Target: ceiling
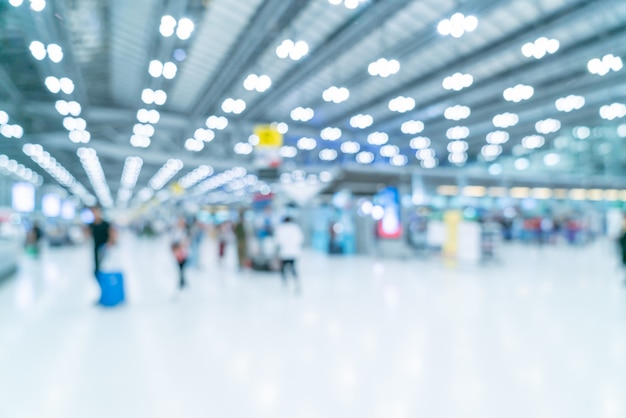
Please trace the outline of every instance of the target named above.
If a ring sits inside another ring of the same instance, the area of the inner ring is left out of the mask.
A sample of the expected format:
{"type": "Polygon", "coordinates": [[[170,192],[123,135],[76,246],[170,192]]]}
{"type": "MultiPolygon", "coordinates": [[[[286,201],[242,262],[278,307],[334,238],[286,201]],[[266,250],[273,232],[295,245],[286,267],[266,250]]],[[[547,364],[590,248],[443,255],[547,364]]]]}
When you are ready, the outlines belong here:
{"type": "Polygon", "coordinates": [[[253,172],[259,154],[246,145],[256,125],[283,122],[289,125],[283,141],[297,155],[284,158],[284,167],[315,171],[326,170],[356,173],[420,173],[425,176],[528,178],[576,184],[592,179],[596,185],[621,186],[626,172],[625,119],[607,120],[600,115],[601,106],[626,103],[626,69],[610,70],[603,76],[589,72],[588,61],[608,55],[626,59],[626,2],[619,0],[367,0],[350,9],[340,0],[47,0],[0,0],[0,108],[25,130],[22,138],[0,138],[0,152],[42,175],[46,183],[56,181],[22,151],[25,143],[39,144],[87,190],[103,203],[102,193],[118,198],[125,187],[127,195],[146,187],[169,158],[181,159],[184,168],[170,172],[173,182],[203,165],[211,165],[217,173],[240,165],[253,172]],[[79,102],[90,138],[89,144],[72,142],[55,103],[59,100],[79,102]],[[161,113],[148,147],[134,147],[131,142],[140,108],[161,113]],[[228,127],[214,130],[214,140],[202,142],[200,151],[188,151],[190,139],[211,115],[228,117],[228,127]],[[458,37],[439,33],[441,19],[449,19],[456,13],[477,17],[477,28],[458,37]],[[542,37],[559,41],[558,49],[538,59],[524,55],[521,47],[542,37]],[[189,34],[164,36],[159,32],[163,16],[168,15],[176,20],[190,19],[195,29],[189,34]],[[277,56],[277,48],[286,39],[306,41],[309,52],[298,61],[277,56]],[[51,53],[39,61],[29,49],[32,41],[60,45],[64,54],[61,62],[53,62],[51,53]],[[381,58],[399,61],[399,72],[384,78],[368,74],[368,66],[381,58]],[[76,151],[82,146],[95,149],[104,178],[83,165],[76,151]],[[121,180],[127,156],[139,156],[143,162],[135,185],[121,180]],[[50,76],[71,78],[75,87],[71,94],[51,92],[44,81],[50,76]],[[411,139],[418,136],[428,137],[434,158],[425,163],[417,157],[411,139]],[[517,102],[504,100],[504,90],[517,85],[533,86],[533,97],[517,102]],[[244,81],[249,74],[268,75],[272,85],[264,92],[246,90],[244,81]],[[456,73],[470,74],[474,82],[458,91],[444,89],[443,80],[456,73]],[[176,64],[176,77],[153,77],[149,71],[152,60],[176,64]],[[569,112],[558,111],[555,100],[572,95],[584,97],[584,106],[569,112]],[[331,85],[348,89],[350,98],[340,103],[326,102],[322,95],[331,85]],[[142,102],[143,89],[163,90],[168,98],[162,106],[142,102]],[[518,115],[518,123],[506,128],[494,127],[493,117],[506,112],[518,115]],[[508,141],[485,150],[487,134],[497,130],[508,132],[508,141]],[[225,113],[222,104],[228,98],[246,101],[243,113],[225,113]],[[314,110],[313,118],[305,122],[292,120],[291,113],[297,106],[314,110]],[[370,115],[374,123],[362,129],[351,126],[350,119],[357,114],[370,115]],[[410,99],[405,113],[390,110],[389,101],[400,96],[410,99]],[[557,119],[556,132],[541,134],[536,122],[557,119]],[[341,128],[341,138],[331,141],[320,137],[325,127],[341,128]],[[358,142],[362,157],[341,151],[345,142],[358,142]],[[522,146],[524,136],[542,135],[537,149],[522,146]],[[413,120],[424,123],[412,134],[402,132],[402,123],[413,120]],[[470,108],[458,110],[461,120],[446,119],[446,109],[458,105],[470,108]],[[313,149],[297,149],[301,137],[314,138],[313,149]],[[375,132],[387,133],[384,146],[367,136],[375,132]],[[450,156],[451,141],[460,149],[450,156]],[[451,131],[456,126],[469,128],[451,131]]]}

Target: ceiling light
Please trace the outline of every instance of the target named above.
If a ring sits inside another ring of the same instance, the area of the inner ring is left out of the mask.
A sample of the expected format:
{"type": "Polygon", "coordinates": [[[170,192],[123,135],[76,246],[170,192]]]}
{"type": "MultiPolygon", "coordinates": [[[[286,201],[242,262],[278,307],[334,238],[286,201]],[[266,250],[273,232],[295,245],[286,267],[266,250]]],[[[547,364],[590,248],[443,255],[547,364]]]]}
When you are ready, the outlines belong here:
{"type": "Polygon", "coordinates": [[[248,155],[252,153],[254,149],[252,145],[246,142],[242,142],[235,144],[234,149],[235,154],[242,155],[248,155]]]}
{"type": "Polygon", "coordinates": [[[350,119],[350,125],[354,128],[365,129],[373,124],[373,118],[371,115],[363,114],[359,114],[354,116],[350,119]]]}
{"type": "Polygon", "coordinates": [[[519,122],[519,116],[515,113],[506,113],[495,115],[492,121],[493,125],[498,128],[506,128],[514,126],[519,122]]]}
{"type": "Polygon", "coordinates": [[[618,136],[622,138],[626,138],[626,124],[622,124],[618,126],[617,131],[618,136]]]}
{"type": "Polygon", "coordinates": [[[409,144],[410,148],[415,149],[423,149],[428,148],[431,144],[431,140],[427,137],[416,137],[411,139],[409,144]]]}
{"type": "Polygon", "coordinates": [[[399,72],[400,68],[400,62],[394,59],[388,60],[385,58],[381,58],[376,61],[369,64],[368,67],[368,71],[371,76],[379,76],[383,78],[386,78],[399,72]]]}
{"type": "Polygon", "coordinates": [[[447,138],[453,140],[458,140],[467,138],[469,136],[470,132],[469,128],[464,126],[454,126],[456,127],[449,128],[446,133],[447,138]]]}
{"type": "Polygon", "coordinates": [[[444,117],[449,120],[454,120],[456,121],[468,118],[471,112],[470,108],[466,106],[456,105],[451,107],[446,108],[444,112],[444,117]]]}
{"type": "Polygon", "coordinates": [[[487,143],[497,145],[503,144],[507,142],[510,138],[508,132],[504,131],[494,131],[487,134],[486,139],[487,143]]]}
{"type": "Polygon", "coordinates": [[[369,134],[367,138],[368,143],[379,146],[387,143],[389,139],[388,134],[383,132],[374,132],[370,134],[369,134]]]}
{"type": "Polygon", "coordinates": [[[178,159],[169,159],[159,170],[152,178],[148,183],[153,190],[157,191],[161,189],[182,169],[184,165],[182,161],[178,159]]]}
{"type": "Polygon", "coordinates": [[[73,116],[78,116],[81,114],[82,110],[81,104],[75,101],[69,101],[71,102],[67,102],[68,109],[68,113],[73,116]]]}
{"type": "Polygon", "coordinates": [[[448,159],[451,163],[461,165],[467,162],[468,158],[467,154],[465,152],[462,152],[458,153],[451,153],[448,155],[448,159]]]}
{"type": "Polygon", "coordinates": [[[12,138],[21,139],[23,136],[24,132],[23,128],[19,125],[15,124],[16,125],[11,125],[5,124],[0,127],[0,134],[1,134],[7,138],[12,138]]]}
{"type": "Polygon", "coordinates": [[[388,144],[381,147],[379,152],[382,157],[386,157],[389,158],[399,154],[399,149],[400,148],[395,145],[388,144]]]}
{"type": "Polygon", "coordinates": [[[522,139],[522,146],[525,148],[530,150],[537,149],[541,147],[545,144],[545,140],[543,136],[537,135],[529,135],[531,136],[527,136],[522,139]]]}
{"type": "Polygon", "coordinates": [[[297,154],[297,148],[292,146],[282,146],[279,151],[280,156],[284,158],[292,158],[296,156],[297,154]]]}
{"type": "Polygon", "coordinates": [[[72,80],[66,77],[62,77],[59,81],[60,90],[64,93],[69,95],[73,93],[75,88],[74,84],[72,80]]]}
{"type": "Polygon", "coordinates": [[[201,165],[180,179],[179,182],[180,186],[186,189],[190,188],[194,186],[205,179],[210,176],[214,173],[214,169],[210,166],[205,165],[201,165]]]}
{"type": "Polygon", "coordinates": [[[470,87],[473,83],[473,77],[469,74],[465,74],[457,72],[452,75],[447,77],[443,79],[442,85],[444,89],[449,90],[459,91],[465,88],[470,87]]]}
{"type": "Polygon", "coordinates": [[[458,38],[462,37],[465,33],[474,31],[478,25],[478,19],[474,16],[466,16],[461,13],[454,13],[450,19],[444,19],[439,22],[437,29],[440,34],[447,37],[449,35],[458,38]]]}
{"type": "Polygon", "coordinates": [[[557,52],[559,48],[560,44],[558,40],[554,39],[549,39],[545,37],[541,37],[534,41],[524,44],[521,49],[523,55],[529,58],[532,57],[539,59],[543,58],[547,54],[553,54],[557,52]]]}
{"type": "Polygon", "coordinates": [[[145,148],[149,147],[151,143],[151,139],[149,137],[140,135],[132,135],[130,139],[130,142],[131,146],[139,148],[145,148]]]}
{"type": "Polygon", "coordinates": [[[267,91],[271,86],[271,79],[269,76],[265,75],[249,74],[244,81],[243,85],[246,90],[251,91],[256,91],[261,93],[267,91]]]}
{"type": "Polygon", "coordinates": [[[584,106],[585,102],[585,98],[581,96],[573,95],[569,95],[569,96],[557,99],[555,105],[557,110],[563,112],[569,112],[580,109],[584,106]]]}
{"type": "Polygon", "coordinates": [[[526,158],[519,158],[514,161],[514,165],[515,169],[522,171],[522,170],[526,170],[530,165],[530,161],[526,158]]]}
{"type": "Polygon", "coordinates": [[[171,16],[167,15],[162,17],[160,27],[159,29],[162,36],[166,37],[170,37],[174,34],[177,23],[176,19],[171,16]]]}
{"type": "Polygon", "coordinates": [[[581,139],[587,139],[590,135],[591,132],[589,128],[585,126],[578,126],[573,129],[573,134],[576,138],[581,139]]]}
{"type": "Polygon", "coordinates": [[[204,141],[193,138],[187,138],[184,144],[185,149],[189,151],[196,152],[202,151],[204,148],[204,141]]]}
{"type": "Polygon", "coordinates": [[[488,169],[489,174],[492,175],[497,176],[503,173],[503,169],[501,164],[494,163],[496,164],[491,164],[488,169]]]}
{"type": "Polygon", "coordinates": [[[69,115],[69,105],[67,101],[63,100],[59,100],[55,102],[55,108],[60,115],[65,116],[69,115]]]}
{"type": "Polygon", "coordinates": [[[408,164],[408,159],[405,155],[399,154],[398,154],[391,157],[390,162],[391,165],[398,167],[404,166],[408,164]]]}
{"type": "Polygon", "coordinates": [[[201,141],[206,142],[210,142],[215,139],[215,134],[213,130],[207,129],[198,128],[194,133],[194,138],[201,141]]]}
{"type": "Polygon", "coordinates": [[[4,125],[8,123],[9,121],[9,116],[7,112],[0,110],[0,125],[4,125]]]}
{"type": "Polygon", "coordinates": [[[57,63],[61,62],[63,58],[63,51],[61,47],[59,45],[55,44],[49,44],[46,49],[48,56],[52,62],[57,63]]]}
{"type": "Polygon", "coordinates": [[[270,125],[274,128],[281,134],[285,134],[287,133],[289,128],[287,124],[283,122],[279,122],[279,123],[274,122],[270,125]]]}
{"type": "Polygon", "coordinates": [[[605,105],[600,108],[599,113],[601,117],[606,120],[612,120],[626,116],[626,104],[620,103],[614,103],[610,105],[605,105]]]}
{"type": "Polygon", "coordinates": [[[195,28],[193,21],[188,18],[183,18],[178,21],[178,25],[176,30],[176,34],[179,39],[184,40],[189,39],[191,35],[195,28]]]}
{"type": "Polygon", "coordinates": [[[240,99],[226,98],[222,104],[222,110],[227,113],[241,114],[245,110],[246,106],[246,102],[244,100],[240,99]]]}
{"type": "Polygon", "coordinates": [[[401,126],[401,132],[405,134],[415,135],[423,131],[424,129],[424,123],[418,120],[411,120],[404,122],[401,126]]]}
{"type": "Polygon", "coordinates": [[[356,156],[356,161],[361,164],[369,164],[373,162],[375,158],[374,154],[370,152],[366,151],[361,151],[363,152],[359,152],[356,156]]]}
{"type": "Polygon", "coordinates": [[[59,79],[53,76],[46,77],[45,84],[45,85],[48,90],[52,93],[54,94],[59,93],[61,89],[61,85],[59,79]]]}
{"type": "Polygon", "coordinates": [[[23,4],[23,0],[9,0],[10,5],[12,5],[14,7],[18,7],[22,5],[23,4]]]}
{"type": "Polygon", "coordinates": [[[153,78],[157,78],[161,76],[163,72],[163,64],[161,61],[157,60],[151,60],[149,66],[149,73],[153,78]]]}
{"type": "Polygon", "coordinates": [[[556,153],[549,153],[544,156],[543,161],[546,166],[554,166],[558,165],[561,159],[560,160],[560,155],[556,153]]]}
{"type": "Polygon", "coordinates": [[[212,129],[221,130],[225,129],[228,125],[228,120],[226,117],[222,116],[217,116],[213,115],[208,117],[205,123],[207,127],[207,128],[212,129]]]}
{"type": "Polygon", "coordinates": [[[42,42],[36,41],[32,41],[29,46],[29,49],[34,58],[39,61],[43,60],[46,57],[47,53],[45,46],[42,42]]]}
{"type": "Polygon", "coordinates": [[[314,113],[313,109],[309,108],[306,108],[298,107],[294,109],[293,109],[290,114],[291,118],[295,121],[299,121],[306,122],[310,120],[314,117],[314,113]]]}
{"type": "Polygon", "coordinates": [[[340,128],[327,127],[322,130],[320,134],[321,139],[329,141],[335,141],[342,137],[342,132],[340,128]]]}
{"type": "Polygon", "coordinates": [[[465,141],[459,140],[455,140],[457,141],[452,141],[448,143],[447,148],[448,152],[453,153],[462,153],[467,151],[468,149],[468,143],[465,141]]]}
{"type": "Polygon", "coordinates": [[[519,84],[515,86],[508,88],[503,92],[503,96],[505,100],[515,102],[519,102],[523,100],[528,100],[533,96],[534,92],[533,87],[526,85],[519,84]]]}
{"type": "Polygon", "coordinates": [[[500,145],[492,144],[488,144],[490,145],[486,145],[481,148],[481,153],[485,159],[490,160],[492,160],[498,157],[502,152],[502,148],[500,145]]]}
{"type": "Polygon", "coordinates": [[[109,207],[113,206],[113,200],[101,165],[96,152],[93,148],[88,148],[80,147],[77,151],[80,161],[101,204],[105,207],[109,207]]]}
{"type": "Polygon", "coordinates": [[[69,132],[68,136],[71,142],[76,143],[82,143],[86,144],[90,142],[91,136],[90,132],[85,130],[74,130],[69,132]]]}
{"type": "Polygon", "coordinates": [[[297,142],[297,147],[302,150],[307,150],[309,151],[315,149],[317,145],[317,141],[315,139],[307,137],[301,137],[297,142]]]}
{"type": "Polygon", "coordinates": [[[320,160],[325,161],[332,161],[336,159],[338,155],[337,151],[333,149],[328,149],[328,148],[320,151],[319,156],[320,160]]]}
{"type": "Polygon", "coordinates": [[[40,12],[44,10],[46,6],[46,1],[44,0],[30,0],[30,9],[36,12],[40,12]]]}
{"type": "Polygon", "coordinates": [[[615,56],[611,54],[606,54],[602,59],[596,58],[589,61],[587,67],[590,73],[593,74],[603,76],[607,74],[611,71],[615,72],[619,71],[623,68],[623,64],[621,59],[619,56],[615,56]]]}
{"type": "Polygon", "coordinates": [[[337,104],[346,101],[349,97],[350,93],[348,89],[344,87],[331,86],[323,92],[322,96],[324,101],[328,102],[332,102],[337,104]]]}
{"type": "Polygon", "coordinates": [[[360,146],[358,142],[351,141],[347,141],[343,143],[342,143],[340,148],[343,153],[348,154],[355,154],[360,151],[360,146]]]}
{"type": "Polygon", "coordinates": [[[556,132],[561,128],[561,124],[559,120],[549,118],[544,120],[538,121],[535,126],[537,132],[543,134],[548,134],[556,132]]]}
{"type": "Polygon", "coordinates": [[[399,96],[390,100],[388,106],[389,110],[401,113],[404,113],[414,109],[416,104],[414,99],[409,97],[399,96]]]}
{"type": "Polygon", "coordinates": [[[430,169],[436,168],[438,165],[438,160],[433,158],[434,159],[426,159],[421,161],[421,163],[420,163],[423,168],[430,169]]]}
{"type": "Polygon", "coordinates": [[[308,54],[309,50],[309,46],[306,42],[301,40],[296,42],[289,39],[285,39],[276,49],[276,53],[279,58],[284,59],[289,58],[295,61],[297,61],[301,59],[308,54]]]}

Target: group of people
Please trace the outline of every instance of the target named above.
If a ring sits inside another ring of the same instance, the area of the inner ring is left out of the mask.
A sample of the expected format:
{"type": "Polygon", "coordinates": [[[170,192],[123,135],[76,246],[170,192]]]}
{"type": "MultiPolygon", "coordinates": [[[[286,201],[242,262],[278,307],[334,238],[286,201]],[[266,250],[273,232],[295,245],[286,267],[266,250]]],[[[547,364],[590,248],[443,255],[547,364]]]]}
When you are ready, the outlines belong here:
{"type": "MultiPolygon", "coordinates": [[[[202,228],[198,222],[188,223],[184,217],[179,217],[169,233],[170,249],[178,267],[178,288],[182,291],[187,285],[185,269],[191,262],[198,263],[201,256],[199,250],[202,233],[202,228]]],[[[277,256],[280,262],[280,270],[282,281],[286,285],[291,276],[299,290],[299,284],[296,263],[301,253],[304,242],[304,234],[292,217],[287,216],[273,231],[274,239],[277,246],[277,256]]],[[[97,279],[101,270],[102,262],[107,253],[107,249],[111,248],[117,243],[117,233],[110,223],[103,218],[101,209],[97,206],[90,209],[93,214],[93,222],[88,225],[87,231],[93,241],[94,273],[97,279]]],[[[238,221],[233,225],[224,221],[218,228],[218,259],[221,264],[225,254],[225,248],[234,237],[236,241],[238,264],[240,271],[248,267],[248,236],[244,220],[244,211],[240,211],[238,221]]]]}

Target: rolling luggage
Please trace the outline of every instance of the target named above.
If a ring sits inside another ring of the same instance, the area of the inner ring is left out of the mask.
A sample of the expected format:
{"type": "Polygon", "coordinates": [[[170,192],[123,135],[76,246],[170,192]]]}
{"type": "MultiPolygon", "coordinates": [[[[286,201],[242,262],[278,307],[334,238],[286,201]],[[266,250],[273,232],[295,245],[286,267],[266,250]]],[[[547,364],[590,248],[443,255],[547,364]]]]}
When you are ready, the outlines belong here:
{"type": "Polygon", "coordinates": [[[121,304],[125,301],[124,279],[121,266],[120,249],[115,246],[108,246],[100,249],[100,257],[102,257],[101,266],[101,270],[97,274],[97,280],[101,290],[101,297],[99,301],[100,305],[106,307],[114,307],[121,304]]]}
{"type": "Polygon", "coordinates": [[[114,307],[124,302],[125,298],[123,273],[119,272],[99,272],[97,276],[101,291],[100,305],[107,307],[114,307]]]}

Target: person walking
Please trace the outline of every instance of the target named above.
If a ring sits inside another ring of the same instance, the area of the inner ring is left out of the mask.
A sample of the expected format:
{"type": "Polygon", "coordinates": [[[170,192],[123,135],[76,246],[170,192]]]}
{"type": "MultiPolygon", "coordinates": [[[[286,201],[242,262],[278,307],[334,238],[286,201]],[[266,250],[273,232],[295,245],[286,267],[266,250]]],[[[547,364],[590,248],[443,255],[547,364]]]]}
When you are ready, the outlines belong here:
{"type": "MultiPolygon", "coordinates": [[[[621,255],[621,261],[623,269],[626,269],[626,215],[624,218],[624,222],[621,235],[618,240],[619,247],[621,255]]],[[[623,282],[625,286],[626,284],[626,277],[623,282]]]]}
{"type": "Polygon", "coordinates": [[[237,223],[235,227],[235,235],[237,242],[237,246],[238,262],[239,270],[242,271],[246,267],[247,257],[247,231],[246,233],[244,218],[245,212],[242,208],[239,213],[239,218],[237,223]]]}
{"type": "Polygon", "coordinates": [[[171,248],[179,269],[179,291],[186,287],[186,282],[184,272],[188,257],[190,240],[190,235],[188,226],[186,220],[182,217],[180,217],[177,222],[176,226],[173,228],[171,236],[171,248]]]}
{"type": "Polygon", "coordinates": [[[281,264],[281,275],[283,283],[287,285],[287,270],[290,270],[299,291],[299,284],[298,275],[296,267],[296,262],[302,251],[302,246],[304,242],[304,236],[302,231],[290,216],[286,216],[281,224],[276,228],[274,236],[278,248],[278,252],[281,264]]]}
{"type": "Polygon", "coordinates": [[[93,240],[94,274],[97,280],[104,251],[115,243],[116,239],[116,234],[110,223],[103,219],[102,215],[102,211],[100,207],[97,206],[90,208],[94,218],[92,223],[88,225],[88,230],[93,240]]]}

